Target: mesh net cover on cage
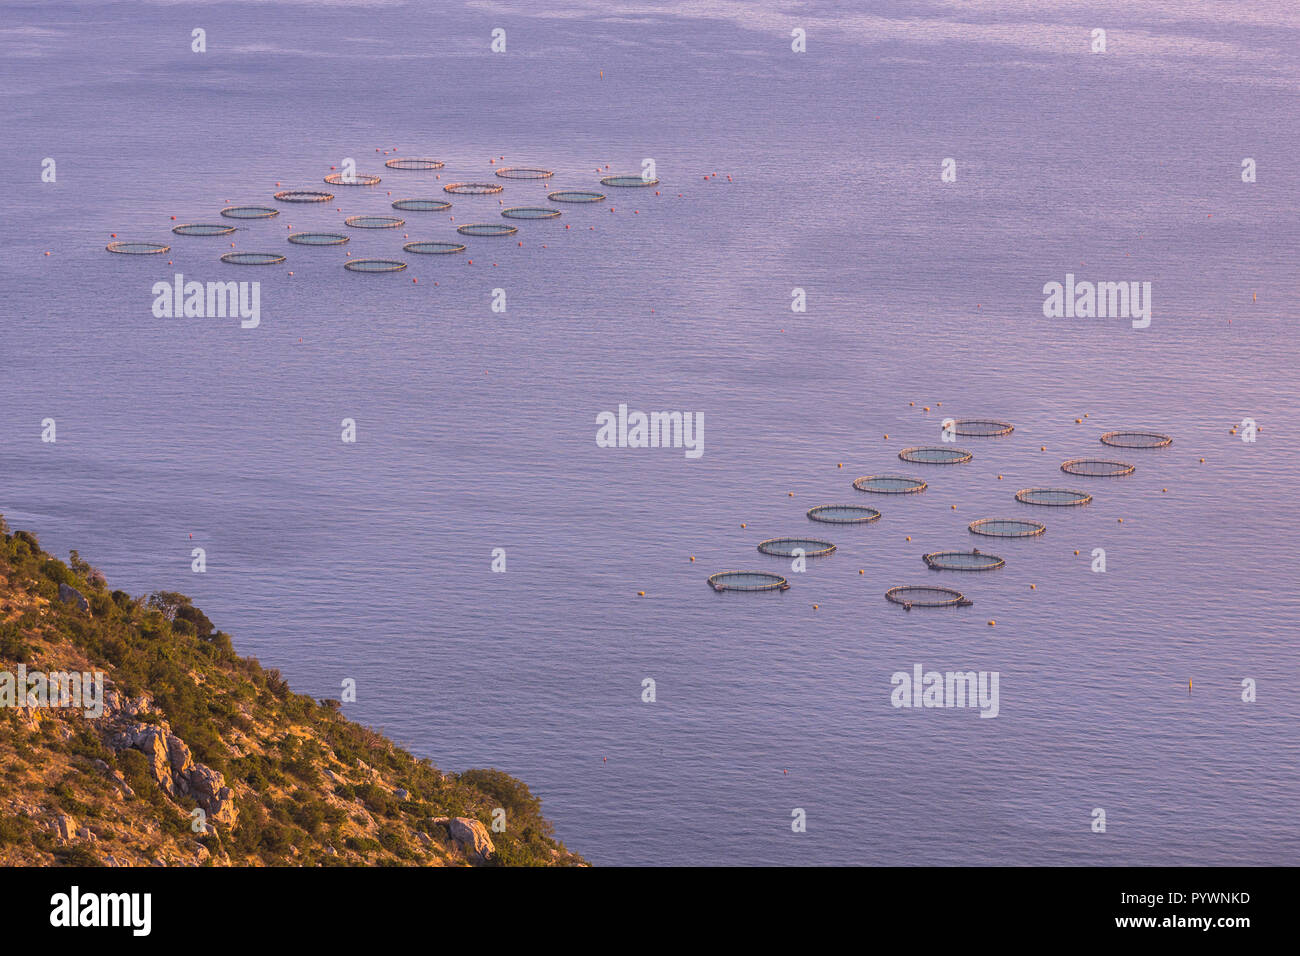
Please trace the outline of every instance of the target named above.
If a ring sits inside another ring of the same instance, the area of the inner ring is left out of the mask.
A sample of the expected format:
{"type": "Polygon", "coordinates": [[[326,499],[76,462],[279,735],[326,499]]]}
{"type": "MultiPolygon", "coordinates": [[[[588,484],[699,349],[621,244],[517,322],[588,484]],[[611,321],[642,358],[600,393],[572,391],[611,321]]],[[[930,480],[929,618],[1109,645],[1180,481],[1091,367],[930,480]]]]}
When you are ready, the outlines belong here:
{"type": "Polygon", "coordinates": [[[835,551],[836,547],[833,543],[820,539],[787,537],[763,540],[756,548],[763,554],[781,557],[797,557],[801,551],[803,557],[818,557],[828,555],[835,551]]]}
{"type": "Polygon", "coordinates": [[[1166,447],[1172,443],[1173,437],[1164,434],[1146,431],[1113,431],[1102,434],[1100,441],[1104,444],[1115,447],[1141,449],[1166,447]]]}
{"type": "Polygon", "coordinates": [[[270,218],[280,215],[280,210],[271,207],[253,206],[230,206],[220,210],[221,215],[229,218],[242,219],[253,219],[270,218]]]}
{"type": "Polygon", "coordinates": [[[326,246],[343,244],[350,241],[350,237],[345,234],[320,232],[291,233],[287,238],[290,243],[312,246],[326,246]]]}
{"type": "Polygon", "coordinates": [[[324,178],[325,183],[337,186],[370,186],[377,185],[382,181],[380,176],[376,175],[355,173],[349,176],[342,173],[333,173],[324,178]]]}
{"type": "Polygon", "coordinates": [[[1100,477],[1116,477],[1132,474],[1135,470],[1135,466],[1125,462],[1113,460],[1082,458],[1068,460],[1062,463],[1060,467],[1063,472],[1077,476],[1100,477]]]}
{"type": "Polygon", "coordinates": [[[1015,495],[1016,500],[1027,504],[1049,506],[1076,506],[1088,504],[1092,500],[1092,496],[1087,493],[1070,489],[1048,488],[1028,488],[1017,491],[1015,495]]]}
{"type": "Polygon", "coordinates": [[[284,256],[275,253],[263,252],[237,252],[227,252],[220,257],[221,261],[232,264],[262,266],[279,264],[286,261],[284,256]]]}
{"type": "Polygon", "coordinates": [[[403,251],[419,254],[448,254],[464,252],[467,246],[459,243],[443,241],[413,241],[403,245],[403,251]]]}
{"type": "Polygon", "coordinates": [[[392,169],[405,170],[436,170],[444,167],[444,163],[433,159],[413,158],[396,158],[385,161],[385,166],[392,169]]]}
{"type": "Polygon", "coordinates": [[[578,190],[561,190],[553,192],[547,194],[548,200],[555,202],[580,203],[589,203],[602,201],[607,197],[603,194],[594,191],[578,190]]]}
{"type": "Polygon", "coordinates": [[[1007,435],[1014,431],[1014,425],[996,420],[978,419],[946,419],[943,424],[944,431],[950,430],[956,436],[971,437],[997,437],[1007,435]]]}
{"type": "Polygon", "coordinates": [[[974,603],[958,591],[952,589],[932,586],[896,586],[885,592],[885,598],[894,603],[902,605],[906,608],[920,607],[969,606],[974,603]]]}
{"type": "Polygon", "coordinates": [[[505,188],[499,184],[489,183],[458,182],[445,185],[443,188],[445,192],[457,195],[486,195],[500,193],[505,188]]]}
{"type": "Polygon", "coordinates": [[[561,210],[542,207],[511,207],[502,210],[502,216],[515,219],[551,219],[561,216],[561,210]]]}
{"type": "Polygon", "coordinates": [[[171,231],[176,234],[190,236],[219,236],[228,235],[236,231],[236,227],[220,224],[198,223],[188,223],[175,226],[171,231]]]}
{"type": "Polygon", "coordinates": [[[918,446],[906,448],[897,454],[900,459],[911,463],[952,464],[968,462],[973,459],[973,454],[962,449],[937,446],[931,446],[925,447],[918,446]]]}
{"type": "Polygon", "coordinates": [[[895,475],[873,475],[861,477],[853,481],[853,487],[859,491],[884,494],[901,494],[918,493],[924,491],[927,486],[927,482],[921,479],[909,476],[895,475]]]}
{"type": "Polygon", "coordinates": [[[973,533],[986,536],[1007,538],[1016,537],[1027,537],[1041,535],[1046,531],[1046,526],[1039,522],[1019,519],[997,518],[986,518],[971,522],[968,526],[969,531],[973,533]]]}
{"type": "Polygon", "coordinates": [[[114,241],[106,245],[106,250],[113,253],[131,255],[148,255],[161,254],[169,251],[171,247],[164,243],[141,241],[114,241]]]}
{"type": "Polygon", "coordinates": [[[327,202],[334,199],[334,195],[328,192],[313,190],[287,190],[274,193],[274,198],[278,201],[288,203],[314,203],[327,202]]]}
{"type": "Polygon", "coordinates": [[[646,187],[656,185],[661,181],[657,178],[646,179],[639,175],[615,175],[604,177],[600,181],[603,186],[628,188],[633,187],[646,187]]]}
{"type": "Polygon", "coordinates": [[[508,236],[517,233],[517,228],[506,224],[494,223],[478,224],[468,224],[457,227],[457,232],[464,235],[485,237],[490,236],[508,236]]]}
{"type": "Polygon", "coordinates": [[[873,522],[881,517],[881,512],[869,507],[854,505],[821,505],[808,510],[807,517],[812,520],[821,522],[839,524],[853,524],[873,522]]]}
{"type": "Polygon", "coordinates": [[[407,269],[407,263],[397,260],[369,258],[367,259],[352,259],[344,263],[344,268],[350,271],[365,273],[384,273],[401,271],[407,269]]]}
{"type": "Polygon", "coordinates": [[[926,553],[922,557],[928,567],[938,570],[980,571],[999,569],[1005,565],[1005,560],[999,556],[985,553],[976,549],[972,551],[946,551],[926,553]]]}
{"type": "Polygon", "coordinates": [[[392,203],[392,208],[405,211],[440,212],[452,208],[452,203],[443,200],[423,198],[407,198],[397,200],[392,203]]]}
{"type": "Polygon", "coordinates": [[[553,175],[553,171],[532,167],[504,167],[496,170],[495,175],[499,178],[528,180],[549,178],[553,175]]]}
{"type": "Polygon", "coordinates": [[[373,229],[396,228],[404,224],[404,220],[396,217],[365,215],[349,216],[345,220],[345,224],[351,227],[373,229]]]}
{"type": "Polygon", "coordinates": [[[708,584],[717,592],[730,591],[749,592],[783,590],[788,590],[790,586],[785,578],[776,574],[758,571],[725,571],[711,575],[708,579],[708,584]]]}

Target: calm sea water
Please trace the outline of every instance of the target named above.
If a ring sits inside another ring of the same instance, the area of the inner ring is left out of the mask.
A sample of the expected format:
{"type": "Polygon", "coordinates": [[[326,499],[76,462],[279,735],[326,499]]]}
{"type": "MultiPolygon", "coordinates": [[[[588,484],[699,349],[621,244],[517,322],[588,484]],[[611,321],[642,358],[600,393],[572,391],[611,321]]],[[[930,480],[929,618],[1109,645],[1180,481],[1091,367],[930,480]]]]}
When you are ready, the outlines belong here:
{"type": "Polygon", "coordinates": [[[359,699],[344,711],[447,769],[494,765],[528,781],[569,846],[599,864],[1294,864],[1300,850],[1295,548],[1297,241],[1297,14],[1286,3],[1142,10],[1082,3],[1067,17],[1027,4],[885,4],[868,16],[829,3],[771,12],[736,4],[570,4],[516,4],[7,4],[0,39],[7,211],[0,229],[0,512],[61,554],[76,547],[123,589],[185,591],[249,653],[319,698],[356,679],[359,699]],[[344,255],[400,255],[402,237],[436,239],[556,188],[592,188],[602,173],[638,173],[651,156],[663,183],[521,226],[514,239],[469,239],[467,257],[414,257],[399,275],[351,275],[344,255]],[[229,240],[170,237],[171,221],[216,221],[224,203],[266,203],[275,188],[312,188],[346,156],[385,182],[241,228],[237,248],[284,252],[285,266],[245,270],[216,261],[229,240]],[[454,216],[410,213],[402,230],[356,234],[345,250],[288,246],[285,229],[327,228],[454,180],[485,180],[498,160],[556,170],[552,181],[509,183],[501,197],[454,197],[454,216]],[[706,454],[595,447],[595,415],[619,406],[702,412],[706,454]],[[1153,283],[1153,323],[1042,317],[1042,285],[1066,276],[1153,283]],[[924,668],[1000,672],[1000,715],[890,707],[891,674],[924,668]],[[260,280],[262,322],[153,318],[151,285],[179,272],[191,280],[260,280]],[[716,595],[703,582],[716,569],[789,567],[754,550],[766,536],[824,535],[839,546],[780,594],[716,595]],[[1121,453],[1139,467],[1126,479],[1065,479],[1062,459],[1103,453],[1101,431],[1136,426],[1168,431],[1171,448],[1121,453]],[[899,448],[935,443],[947,414],[1014,421],[1012,437],[964,440],[975,461],[950,468],[903,465],[899,448]],[[882,599],[890,585],[959,585],[974,607],[906,612],[882,599]],[[1004,570],[965,576],[927,571],[922,552],[975,545],[1007,557],[1004,570]],[[980,543],[965,525],[986,516],[1037,517],[1049,526],[1041,538],[980,543]],[[1096,499],[1087,509],[1029,509],[1011,496],[1028,485],[1084,486],[1096,499]],[[900,470],[928,478],[926,494],[890,498],[854,492],[853,477],[900,470]],[[807,521],[806,508],[839,501],[879,506],[879,523],[843,529],[807,521]],[[112,234],[173,241],[168,257],[108,256],[112,234]],[[382,169],[391,155],[437,156],[443,177],[382,169]],[[1253,445],[1228,432],[1248,416],[1264,427],[1253,445]],[[1108,29],[1108,53],[1088,53],[1092,28],[1108,29]],[[42,158],[57,160],[57,184],[38,181],[42,158]],[[489,52],[492,28],[507,29],[507,53],[489,52]],[[189,571],[194,546],[207,549],[207,574],[189,571]],[[808,53],[790,51],[792,28],[808,30],[808,53]],[[357,444],[339,441],[344,417],[358,422],[357,444]],[[40,442],[42,419],[57,420],[57,444],[40,442]],[[490,572],[493,548],[507,549],[507,573],[490,572]],[[207,53],[189,51],[193,28],[207,30],[207,53]],[[957,183],[939,181],[943,158],[957,160],[957,183]],[[1258,182],[1241,182],[1242,158],[1257,160],[1258,182]],[[1090,832],[1092,809],[1106,809],[1107,833],[1090,832]],[[1090,572],[1093,548],[1106,549],[1107,573],[1090,572]],[[806,290],[807,313],[790,311],[793,288],[806,290]],[[807,811],[807,833],[791,833],[793,809],[807,811]],[[1242,703],[1242,679],[1257,681],[1258,701],[1242,703]]]}

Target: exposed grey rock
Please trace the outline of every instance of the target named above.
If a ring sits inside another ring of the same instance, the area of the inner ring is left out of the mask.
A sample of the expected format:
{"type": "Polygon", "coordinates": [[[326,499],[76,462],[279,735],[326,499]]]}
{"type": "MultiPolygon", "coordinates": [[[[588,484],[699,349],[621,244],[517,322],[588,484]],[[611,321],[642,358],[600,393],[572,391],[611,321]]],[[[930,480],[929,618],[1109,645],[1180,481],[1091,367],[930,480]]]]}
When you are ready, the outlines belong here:
{"type": "Polygon", "coordinates": [[[59,599],[65,603],[74,604],[84,612],[89,612],[89,604],[85,597],[76,589],[64,583],[59,583],[59,599]]]}
{"type": "Polygon", "coordinates": [[[408,800],[410,795],[408,791],[404,789],[398,788],[393,791],[394,796],[399,800],[404,801],[408,800]]]}
{"type": "Polygon", "coordinates": [[[495,855],[495,848],[491,840],[486,827],[478,820],[465,817],[439,817],[433,819],[433,823],[446,826],[450,836],[474,862],[486,862],[495,855]]]}
{"type": "Polygon", "coordinates": [[[78,830],[78,823],[74,817],[68,814],[61,814],[56,816],[53,822],[54,828],[59,838],[65,842],[71,840],[78,830]]]}

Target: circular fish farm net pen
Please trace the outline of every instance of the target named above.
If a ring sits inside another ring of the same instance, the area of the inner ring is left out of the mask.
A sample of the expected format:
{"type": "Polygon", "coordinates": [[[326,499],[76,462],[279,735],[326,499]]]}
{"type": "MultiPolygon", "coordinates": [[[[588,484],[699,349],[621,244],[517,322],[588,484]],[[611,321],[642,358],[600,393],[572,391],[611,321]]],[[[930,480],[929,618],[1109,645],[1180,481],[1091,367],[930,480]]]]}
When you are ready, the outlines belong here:
{"type": "Polygon", "coordinates": [[[1092,496],[1084,492],[1067,489],[1043,488],[1030,488],[1018,491],[1015,495],[1016,500],[1026,504],[1061,507],[1085,505],[1092,501],[1092,496]]]}
{"type": "Polygon", "coordinates": [[[1062,471],[1072,475],[1094,477],[1117,477],[1132,474],[1135,470],[1135,466],[1126,462],[1111,460],[1079,458],[1067,460],[1060,466],[1062,471]]]}
{"type": "Polygon", "coordinates": [[[351,239],[347,235],[336,233],[322,233],[305,232],[290,234],[287,238],[290,243],[313,246],[329,246],[347,243],[351,239]]]}
{"type": "Polygon", "coordinates": [[[279,264],[286,261],[284,256],[275,253],[259,252],[230,252],[224,254],[220,257],[221,261],[232,264],[262,266],[279,264]]]}
{"type": "Polygon", "coordinates": [[[1166,447],[1172,443],[1173,437],[1159,433],[1140,431],[1112,431],[1103,434],[1100,438],[1101,443],[1114,447],[1144,449],[1166,447]]]}
{"type": "Polygon", "coordinates": [[[997,555],[988,554],[975,550],[970,552],[962,551],[949,551],[928,553],[921,556],[929,568],[937,570],[977,571],[994,570],[1005,566],[1005,560],[997,555]]]}
{"type": "Polygon", "coordinates": [[[444,191],[456,195],[488,195],[502,192],[504,187],[498,184],[490,183],[453,183],[443,186],[444,191]]]}
{"type": "Polygon", "coordinates": [[[529,180],[546,179],[553,176],[553,171],[540,168],[520,167],[505,167],[495,170],[495,176],[506,179],[529,180]]]}
{"type": "Polygon", "coordinates": [[[874,475],[857,478],[853,483],[854,488],[863,492],[887,494],[901,494],[918,493],[924,491],[927,486],[927,482],[916,477],[893,475],[874,475]]]}
{"type": "Polygon", "coordinates": [[[384,273],[401,271],[407,269],[407,263],[398,260],[380,259],[355,259],[344,262],[344,268],[350,271],[366,273],[384,273]]]}
{"type": "Polygon", "coordinates": [[[444,211],[452,207],[452,203],[446,201],[433,199],[409,198],[396,200],[392,204],[392,208],[403,211],[413,211],[436,212],[444,211]]]}
{"type": "Polygon", "coordinates": [[[656,178],[646,179],[639,175],[616,175],[604,177],[600,181],[602,185],[610,187],[646,187],[659,184],[660,180],[656,178]]]}
{"type": "Polygon", "coordinates": [[[1039,522],[1016,519],[993,518],[975,520],[969,524],[968,529],[973,533],[986,536],[1007,538],[1018,537],[1028,537],[1042,535],[1046,530],[1046,526],[1039,522]]]}
{"type": "Polygon", "coordinates": [[[450,254],[464,252],[467,246],[459,243],[442,241],[415,241],[404,244],[403,250],[411,253],[422,254],[450,254]]]}
{"type": "Polygon", "coordinates": [[[758,571],[726,571],[711,575],[708,579],[708,584],[717,592],[731,591],[746,592],[770,591],[777,590],[781,591],[788,590],[790,586],[786,579],[780,575],[758,571]]]}
{"type": "Polygon", "coordinates": [[[489,223],[487,224],[468,224],[457,227],[457,232],[464,235],[485,237],[496,236],[509,236],[517,233],[518,228],[504,224],[489,223]]]}
{"type": "Polygon", "coordinates": [[[993,420],[973,419],[950,420],[954,435],[966,437],[998,437],[1010,434],[1014,431],[1014,424],[993,420]]]}
{"type": "Polygon", "coordinates": [[[577,190],[562,190],[547,194],[548,200],[555,202],[580,203],[589,203],[602,201],[607,197],[603,194],[593,191],[577,190]]]}
{"type": "Polygon", "coordinates": [[[833,543],[819,539],[803,538],[774,538],[761,541],[757,547],[760,552],[769,555],[781,557],[797,557],[796,551],[802,551],[804,557],[818,557],[828,555],[835,551],[836,547],[833,543]]]}
{"type": "Polygon", "coordinates": [[[219,213],[224,217],[238,219],[257,219],[270,218],[280,215],[280,210],[271,207],[251,206],[235,206],[222,208],[219,213]]]}
{"type": "Polygon", "coordinates": [[[405,170],[435,170],[443,168],[445,164],[441,161],[425,158],[395,158],[386,161],[385,166],[392,169],[405,170]]]}
{"type": "Polygon", "coordinates": [[[502,216],[514,219],[553,219],[561,216],[561,210],[542,207],[512,207],[502,210],[502,216]]]}
{"type": "Polygon", "coordinates": [[[334,194],[325,191],[307,190],[287,190],[274,193],[274,198],[278,201],[288,203],[312,203],[327,202],[334,199],[334,194]]]}
{"type": "Polygon", "coordinates": [[[378,175],[356,174],[350,177],[346,177],[341,173],[334,173],[325,177],[324,182],[331,185],[340,186],[371,186],[379,184],[382,180],[378,175]]]}
{"type": "Polygon", "coordinates": [[[905,448],[897,455],[901,460],[913,463],[944,464],[955,464],[967,462],[973,460],[973,454],[961,449],[938,446],[918,447],[905,448]]]}
{"type": "Polygon", "coordinates": [[[947,588],[927,586],[896,586],[885,592],[885,598],[894,603],[902,605],[907,609],[914,607],[937,607],[970,606],[974,603],[964,596],[961,592],[947,588]]]}
{"type": "Polygon", "coordinates": [[[236,231],[236,227],[219,224],[195,223],[188,223],[175,226],[171,231],[177,235],[196,236],[219,236],[228,235],[236,231]]]}
{"type": "Polygon", "coordinates": [[[345,224],[355,228],[377,229],[396,228],[404,224],[404,220],[400,218],[383,216],[376,216],[358,215],[345,218],[345,224]]]}
{"type": "Polygon", "coordinates": [[[106,250],[112,253],[131,255],[148,255],[161,254],[169,251],[171,247],[163,243],[138,241],[114,241],[106,245],[106,250]]]}
{"type": "Polygon", "coordinates": [[[839,524],[856,524],[873,522],[881,517],[881,512],[869,507],[853,505],[821,505],[808,510],[807,517],[812,520],[821,522],[839,524]]]}

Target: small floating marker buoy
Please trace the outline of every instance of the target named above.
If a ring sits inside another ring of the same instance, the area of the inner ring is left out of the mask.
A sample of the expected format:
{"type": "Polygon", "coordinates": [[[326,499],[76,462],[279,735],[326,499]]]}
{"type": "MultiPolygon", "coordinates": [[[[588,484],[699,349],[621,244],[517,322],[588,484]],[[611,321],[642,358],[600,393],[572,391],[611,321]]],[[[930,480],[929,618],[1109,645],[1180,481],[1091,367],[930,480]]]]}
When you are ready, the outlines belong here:
{"type": "Polygon", "coordinates": [[[1123,523],[1123,520],[1125,519],[1119,518],[1117,519],[1117,523],[1123,523]]]}
{"type": "Polygon", "coordinates": [[[938,402],[936,403],[937,407],[942,407],[943,402],[938,402]]]}
{"type": "Polygon", "coordinates": [[[956,505],[954,504],[952,505],[951,506],[951,510],[956,510],[956,505]]]}
{"type": "Polygon", "coordinates": [[[115,233],[111,233],[111,238],[116,238],[117,236],[117,234],[115,233]]]}
{"type": "Polygon", "coordinates": [[[930,407],[928,406],[926,406],[922,409],[926,412],[928,412],[930,411],[930,407]]]}
{"type": "Polygon", "coordinates": [[[294,272],[289,270],[288,275],[293,276],[294,274],[294,272]]]}
{"type": "Polygon", "coordinates": [[[1200,457],[1200,463],[1205,463],[1205,459],[1206,460],[1203,456],[1201,459],[1200,457]]]}
{"type": "Polygon", "coordinates": [[[418,284],[418,278],[412,278],[413,285],[414,284],[418,284]]]}
{"type": "Polygon", "coordinates": [[[995,620],[991,619],[988,622],[988,626],[992,627],[996,624],[995,620]]]}
{"type": "Polygon", "coordinates": [[[791,497],[793,497],[793,492],[788,492],[788,496],[791,497]]]}
{"type": "Polygon", "coordinates": [[[1252,303],[1256,302],[1256,293],[1252,293],[1252,303]]]}
{"type": "Polygon", "coordinates": [[[888,434],[884,434],[883,438],[887,440],[889,438],[888,434]]]}
{"type": "Polygon", "coordinates": [[[837,468],[842,468],[843,466],[843,464],[842,463],[838,463],[837,466],[837,468]]]}
{"type": "Polygon", "coordinates": [[[1036,590],[1036,585],[1031,583],[1030,587],[1032,591],[1033,590],[1036,590]]]}
{"type": "Polygon", "coordinates": [[[1080,554],[1079,550],[1075,549],[1077,550],[1074,550],[1074,555],[1076,555],[1076,556],[1080,554]]]}
{"type": "Polygon", "coordinates": [[[638,592],[638,596],[645,596],[646,592],[643,590],[638,592]]]}
{"type": "Polygon", "coordinates": [[[1076,418],[1076,423],[1082,423],[1082,419],[1080,418],[1076,418]]]}
{"type": "Polygon", "coordinates": [[[814,610],[815,610],[819,609],[819,605],[817,604],[813,604],[812,606],[814,610]]]}
{"type": "MultiPolygon", "coordinates": [[[[46,251],[44,254],[45,256],[49,256],[51,254],[50,251],[46,251]]],[[[170,261],[169,264],[171,264],[170,261]]]]}
{"type": "Polygon", "coordinates": [[[910,542],[912,540],[910,536],[906,536],[906,541],[910,542]]]}
{"type": "Polygon", "coordinates": [[[864,574],[864,569],[859,569],[859,574],[862,575],[864,574]]]}
{"type": "Polygon", "coordinates": [[[696,560],[694,555],[690,556],[690,561],[693,562],[696,560]]]}
{"type": "Polygon", "coordinates": [[[747,527],[747,524],[746,523],[742,523],[741,526],[742,530],[743,529],[747,527]]]}
{"type": "Polygon", "coordinates": [[[1040,451],[1046,451],[1046,447],[1044,446],[1040,446],[1040,451]]]}
{"type": "Polygon", "coordinates": [[[997,480],[1003,480],[1003,476],[1000,474],[997,476],[997,480]]]}
{"type": "Polygon", "coordinates": [[[1167,488],[1162,488],[1162,493],[1167,493],[1167,488]]]}
{"type": "Polygon", "coordinates": [[[1090,417],[1089,414],[1090,413],[1084,413],[1084,416],[1082,417],[1086,418],[1090,417]]]}

